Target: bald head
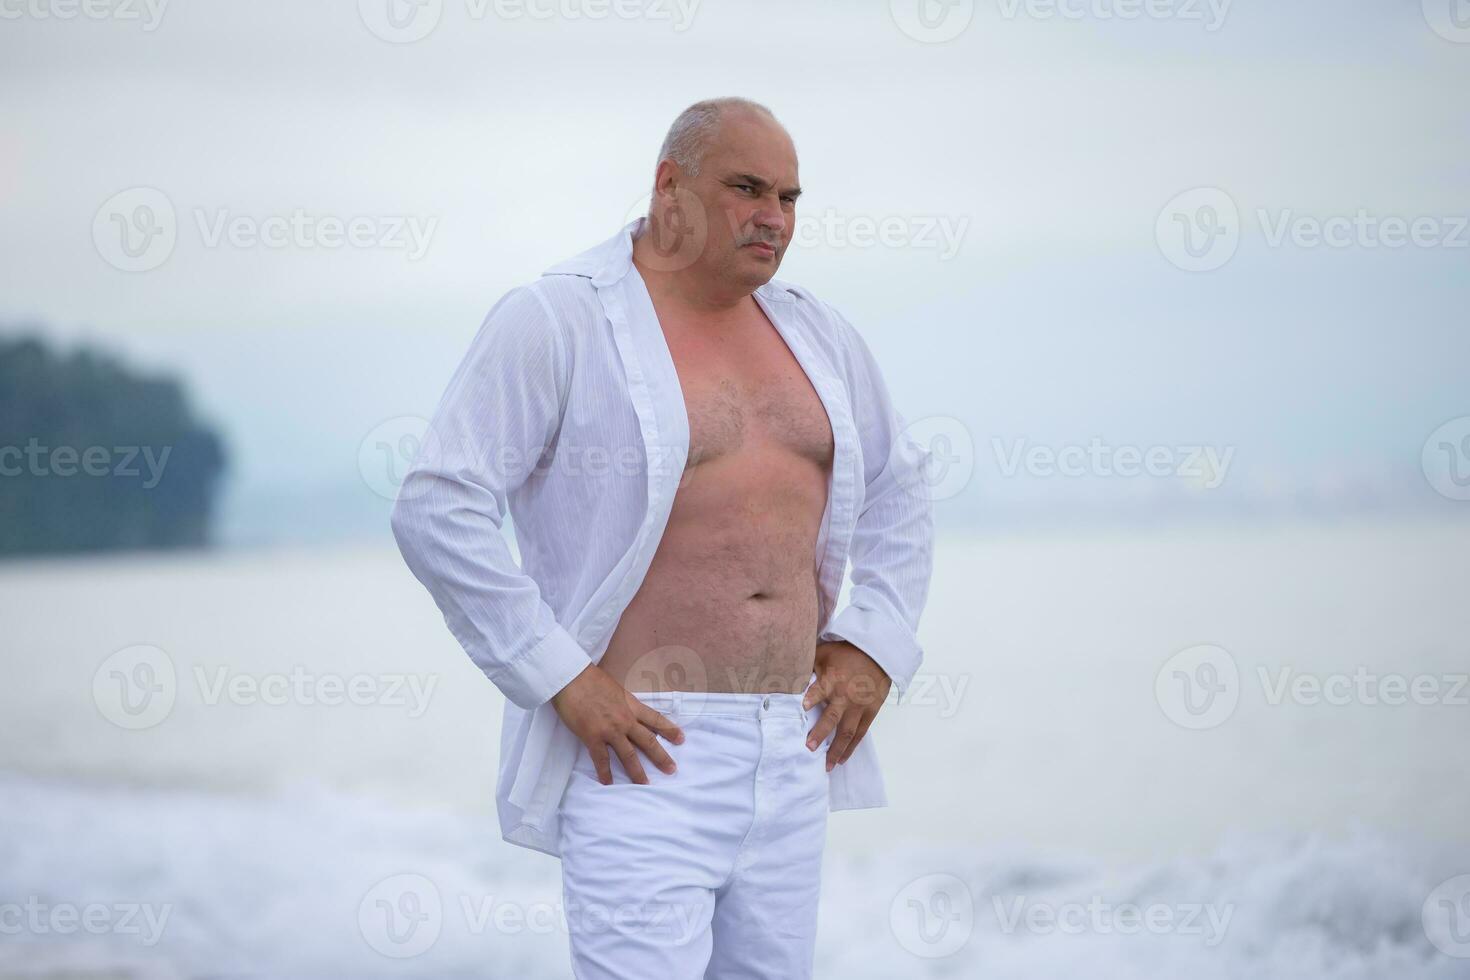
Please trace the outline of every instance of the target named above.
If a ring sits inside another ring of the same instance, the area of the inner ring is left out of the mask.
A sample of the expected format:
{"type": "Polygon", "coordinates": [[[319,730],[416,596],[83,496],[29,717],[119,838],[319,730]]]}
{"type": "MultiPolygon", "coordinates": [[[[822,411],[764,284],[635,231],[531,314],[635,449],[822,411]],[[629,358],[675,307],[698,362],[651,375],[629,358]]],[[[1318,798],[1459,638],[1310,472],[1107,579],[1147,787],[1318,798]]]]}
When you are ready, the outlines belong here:
{"type": "Polygon", "coordinates": [[[659,153],[659,161],[671,159],[690,176],[698,176],[710,146],[714,142],[723,121],[732,116],[756,115],[785,130],[767,106],[748,99],[737,97],[722,97],[698,102],[683,110],[671,125],[659,153]]]}

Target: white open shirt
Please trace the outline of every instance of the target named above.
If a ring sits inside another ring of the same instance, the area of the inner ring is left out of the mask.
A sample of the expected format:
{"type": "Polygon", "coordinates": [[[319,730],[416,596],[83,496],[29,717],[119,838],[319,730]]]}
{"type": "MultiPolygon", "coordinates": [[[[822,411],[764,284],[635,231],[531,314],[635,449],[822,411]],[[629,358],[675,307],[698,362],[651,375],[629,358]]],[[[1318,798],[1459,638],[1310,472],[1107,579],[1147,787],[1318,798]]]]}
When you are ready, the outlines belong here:
{"type": "MultiPolygon", "coordinates": [[[[508,842],[559,855],[557,811],[580,745],[548,700],[605,651],[621,614],[640,586],[664,530],[688,455],[689,429],[680,381],[644,282],[630,258],[641,217],[608,240],[507,293],[492,308],[446,389],[395,503],[391,526],[407,565],[432,595],[465,652],[506,697],[496,795],[502,835],[508,842]],[[522,558],[519,568],[500,529],[510,514],[522,558]]],[[[801,288],[773,279],[753,294],[808,376],[826,409],[834,439],[834,459],[816,552],[820,640],[847,640],[883,667],[901,697],[923,658],[916,632],[932,568],[932,518],[923,469],[928,454],[907,437],[868,347],[844,317],[801,288]],[[849,558],[853,567],[849,605],[832,616],[849,558]]],[[[887,803],[871,730],[847,761],[829,773],[830,810],[883,806],[887,803]]]]}

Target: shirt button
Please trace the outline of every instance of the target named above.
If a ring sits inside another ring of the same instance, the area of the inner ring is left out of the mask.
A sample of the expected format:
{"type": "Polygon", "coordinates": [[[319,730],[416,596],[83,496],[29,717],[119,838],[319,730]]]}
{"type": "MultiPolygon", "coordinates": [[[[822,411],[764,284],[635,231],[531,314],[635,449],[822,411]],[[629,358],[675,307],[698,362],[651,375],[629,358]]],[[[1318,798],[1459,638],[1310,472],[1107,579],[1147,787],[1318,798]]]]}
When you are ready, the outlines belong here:
{"type": "Polygon", "coordinates": [[[769,709],[770,705],[770,700],[769,696],[763,697],[762,708],[765,709],[769,709]]]}

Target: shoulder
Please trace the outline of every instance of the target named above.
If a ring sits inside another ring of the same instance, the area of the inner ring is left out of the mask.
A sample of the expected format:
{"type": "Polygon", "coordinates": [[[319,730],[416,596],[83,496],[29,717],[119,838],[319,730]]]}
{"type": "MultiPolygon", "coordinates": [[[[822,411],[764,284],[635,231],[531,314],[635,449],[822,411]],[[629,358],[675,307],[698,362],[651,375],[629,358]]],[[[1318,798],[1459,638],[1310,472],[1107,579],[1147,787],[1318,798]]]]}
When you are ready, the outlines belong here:
{"type": "Polygon", "coordinates": [[[496,301],[486,318],[486,327],[511,335],[522,342],[538,340],[569,348],[588,323],[592,322],[600,308],[595,290],[584,277],[572,275],[544,275],[511,288],[496,301]]]}
{"type": "Polygon", "coordinates": [[[596,289],[588,278],[579,275],[547,273],[518,287],[540,304],[548,316],[562,322],[579,318],[600,307],[596,289]]]}
{"type": "Polygon", "coordinates": [[[855,350],[861,349],[864,341],[848,319],[834,306],[820,298],[808,288],[783,280],[773,279],[763,288],[765,297],[776,302],[790,304],[807,327],[814,341],[825,347],[839,360],[846,361],[855,350]]]}
{"type": "Polygon", "coordinates": [[[472,353],[486,372],[519,374],[549,372],[564,380],[574,357],[573,329],[575,304],[568,302],[569,297],[546,283],[542,278],[511,287],[496,299],[485,316],[472,345],[472,353]]]}

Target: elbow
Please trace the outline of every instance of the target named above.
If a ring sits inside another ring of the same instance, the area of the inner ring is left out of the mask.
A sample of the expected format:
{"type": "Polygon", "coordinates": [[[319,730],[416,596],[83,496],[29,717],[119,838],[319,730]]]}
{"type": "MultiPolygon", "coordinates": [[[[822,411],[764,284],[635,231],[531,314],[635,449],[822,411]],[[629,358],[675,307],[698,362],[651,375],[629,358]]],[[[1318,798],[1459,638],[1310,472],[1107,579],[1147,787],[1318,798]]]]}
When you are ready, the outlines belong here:
{"type": "Polygon", "coordinates": [[[419,497],[422,487],[411,477],[404,481],[392,507],[389,520],[391,532],[401,552],[407,554],[417,529],[421,527],[423,523],[419,497]]]}
{"type": "Polygon", "coordinates": [[[395,501],[390,513],[389,522],[391,532],[396,542],[402,547],[409,523],[409,519],[403,502],[401,498],[395,501]]]}

